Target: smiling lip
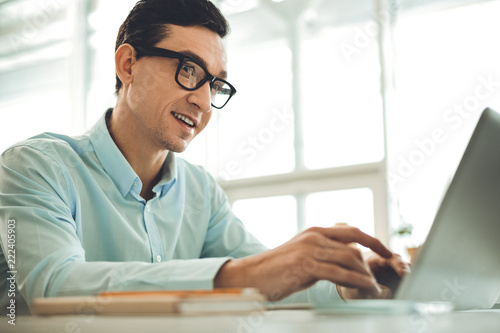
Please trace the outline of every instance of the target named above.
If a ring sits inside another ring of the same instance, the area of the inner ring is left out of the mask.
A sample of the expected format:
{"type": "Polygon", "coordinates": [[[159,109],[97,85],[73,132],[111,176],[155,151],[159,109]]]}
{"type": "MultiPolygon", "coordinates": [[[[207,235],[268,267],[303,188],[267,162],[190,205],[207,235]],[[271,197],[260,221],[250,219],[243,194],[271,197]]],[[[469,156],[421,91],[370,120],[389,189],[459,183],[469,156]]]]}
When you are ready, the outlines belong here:
{"type": "Polygon", "coordinates": [[[186,115],[182,114],[172,111],[171,114],[178,120],[187,126],[191,127],[192,128],[196,127],[197,123],[197,121],[186,115]]]}

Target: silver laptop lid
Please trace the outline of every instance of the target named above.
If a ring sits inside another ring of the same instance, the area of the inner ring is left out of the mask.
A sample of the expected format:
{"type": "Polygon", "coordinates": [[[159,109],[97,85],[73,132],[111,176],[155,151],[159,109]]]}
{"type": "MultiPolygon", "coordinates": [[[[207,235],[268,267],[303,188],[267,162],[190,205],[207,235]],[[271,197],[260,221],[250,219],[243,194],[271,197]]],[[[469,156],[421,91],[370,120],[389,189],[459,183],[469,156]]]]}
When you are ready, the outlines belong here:
{"type": "Polygon", "coordinates": [[[500,115],[490,109],[486,109],[481,116],[453,179],[444,197],[426,241],[415,262],[411,274],[404,278],[394,298],[421,301],[452,301],[457,309],[488,308],[494,304],[500,294],[500,115]]]}

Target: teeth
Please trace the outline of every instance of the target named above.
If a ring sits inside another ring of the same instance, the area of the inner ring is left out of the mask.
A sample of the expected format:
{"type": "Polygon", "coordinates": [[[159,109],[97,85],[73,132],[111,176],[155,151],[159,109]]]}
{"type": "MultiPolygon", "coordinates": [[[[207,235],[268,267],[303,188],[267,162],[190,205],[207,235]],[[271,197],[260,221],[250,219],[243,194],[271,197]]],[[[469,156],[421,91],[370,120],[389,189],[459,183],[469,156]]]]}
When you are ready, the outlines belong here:
{"type": "Polygon", "coordinates": [[[173,115],[177,118],[181,120],[187,124],[191,126],[194,126],[194,122],[188,118],[180,114],[173,112],[173,115]]]}

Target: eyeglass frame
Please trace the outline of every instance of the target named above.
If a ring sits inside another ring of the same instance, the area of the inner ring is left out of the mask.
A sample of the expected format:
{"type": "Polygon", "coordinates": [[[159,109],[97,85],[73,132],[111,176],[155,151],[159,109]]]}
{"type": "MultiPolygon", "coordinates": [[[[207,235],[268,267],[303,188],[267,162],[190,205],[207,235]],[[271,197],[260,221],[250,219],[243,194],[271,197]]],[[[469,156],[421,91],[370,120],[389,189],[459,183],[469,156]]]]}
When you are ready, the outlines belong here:
{"type": "Polygon", "coordinates": [[[179,61],[175,75],[175,80],[178,85],[182,88],[188,91],[193,91],[198,89],[202,86],[208,81],[211,89],[214,82],[217,80],[221,81],[228,85],[230,89],[230,93],[228,98],[224,104],[220,107],[216,106],[212,103],[210,104],[214,107],[218,109],[222,109],[237,92],[233,85],[232,85],[227,81],[213,75],[207,70],[205,66],[201,64],[196,60],[191,57],[179,52],[174,51],[167,49],[155,47],[147,47],[133,46],[140,55],[147,56],[152,56],[168,58],[178,59],[179,61]],[[183,63],[186,58],[200,67],[204,70],[206,74],[204,78],[193,88],[189,88],[180,83],[178,78],[183,63]]]}

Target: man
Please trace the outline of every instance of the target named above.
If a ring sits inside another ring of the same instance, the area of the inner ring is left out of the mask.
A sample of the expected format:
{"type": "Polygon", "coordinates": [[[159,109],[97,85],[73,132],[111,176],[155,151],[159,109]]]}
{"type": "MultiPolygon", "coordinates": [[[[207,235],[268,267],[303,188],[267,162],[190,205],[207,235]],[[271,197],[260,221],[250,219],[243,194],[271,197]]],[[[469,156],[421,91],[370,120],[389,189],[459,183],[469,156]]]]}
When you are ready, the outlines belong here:
{"type": "Polygon", "coordinates": [[[5,275],[14,270],[18,306],[37,297],[88,295],[111,290],[204,289],[227,287],[257,287],[272,301],[281,300],[295,292],[305,290],[295,295],[295,300],[308,301],[321,296],[338,297],[334,283],[338,284],[342,298],[388,297],[391,289],[378,285],[407,274],[408,266],[375,239],[352,227],[310,228],[276,249],[268,250],[249,233],[232,213],[223,191],[206,171],[175,157],[174,153],[184,151],[194,137],[205,128],[213,112],[225,105],[236,91],[227,80],[226,58],[224,38],[228,32],[228,23],[212,3],[204,0],[144,0],[138,2],[120,29],[116,46],[117,102],[87,134],[77,137],[45,133],[15,145],[3,154],[0,161],[1,274],[2,308],[10,301],[5,275]],[[365,262],[359,251],[346,244],[357,242],[372,249],[377,255],[365,262]],[[13,233],[15,245],[9,249],[9,241],[13,233]],[[9,255],[15,246],[15,261],[9,255]]]}

